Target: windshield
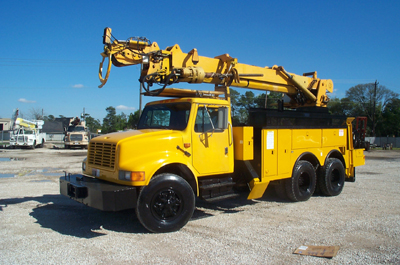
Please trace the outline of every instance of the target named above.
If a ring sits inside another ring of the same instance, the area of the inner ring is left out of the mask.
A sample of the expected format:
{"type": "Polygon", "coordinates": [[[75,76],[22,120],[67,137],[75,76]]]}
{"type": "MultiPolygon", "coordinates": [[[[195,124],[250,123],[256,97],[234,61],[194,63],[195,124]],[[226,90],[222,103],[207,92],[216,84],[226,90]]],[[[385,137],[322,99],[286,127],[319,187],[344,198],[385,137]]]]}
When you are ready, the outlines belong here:
{"type": "Polygon", "coordinates": [[[31,130],[24,129],[20,129],[19,132],[19,134],[35,134],[35,131],[31,130]]]}
{"type": "Polygon", "coordinates": [[[84,127],[82,126],[69,126],[67,131],[70,132],[79,132],[84,131],[84,127]]]}
{"type": "Polygon", "coordinates": [[[189,103],[169,103],[165,104],[150,105],[145,107],[142,114],[138,125],[138,129],[163,129],[184,130],[187,125],[190,112],[191,104],[189,103]]]}

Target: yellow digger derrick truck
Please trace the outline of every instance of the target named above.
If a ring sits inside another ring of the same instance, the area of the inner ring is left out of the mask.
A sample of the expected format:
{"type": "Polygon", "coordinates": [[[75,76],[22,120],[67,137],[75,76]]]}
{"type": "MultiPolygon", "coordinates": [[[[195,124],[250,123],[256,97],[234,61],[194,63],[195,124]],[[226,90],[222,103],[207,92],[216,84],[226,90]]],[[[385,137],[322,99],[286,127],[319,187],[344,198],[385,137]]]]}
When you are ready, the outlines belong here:
{"type": "Polygon", "coordinates": [[[335,196],[340,194],[346,181],[355,181],[355,167],[365,164],[364,149],[355,149],[353,145],[352,118],[330,115],[326,107],[329,99],[326,93],[334,90],[332,81],[317,78],[317,72],[307,73],[302,76],[287,72],[283,67],[276,66],[263,68],[240,63],[227,54],[211,58],[199,56],[195,48],[186,54],[176,45],[162,49],[144,38],[131,38],[125,41],[113,40],[110,28],[106,28],[103,35],[104,50],[99,72],[101,87],[107,82],[112,64],[119,67],[141,64],[140,81],[144,96],[161,96],[164,99],[146,104],[136,130],[106,134],[90,140],[87,157],[82,164],[83,174],[67,174],[60,178],[60,193],[72,199],[103,211],[116,211],[135,208],[138,219],[145,228],[153,232],[169,232],[178,230],[186,224],[194,212],[196,196],[208,201],[232,198],[235,194],[235,187],[247,185],[249,189],[248,199],[261,198],[269,185],[274,185],[278,194],[293,201],[307,201],[317,188],[325,196],[335,196]],[[229,86],[285,93],[289,100],[280,103],[278,109],[249,109],[249,122],[244,126],[232,126],[229,86]],[[172,88],[168,86],[179,82],[215,84],[215,91],[204,91],[172,88]],[[103,78],[103,63],[108,59],[107,69],[103,78]],[[153,85],[161,85],[156,90],[153,85]]]}

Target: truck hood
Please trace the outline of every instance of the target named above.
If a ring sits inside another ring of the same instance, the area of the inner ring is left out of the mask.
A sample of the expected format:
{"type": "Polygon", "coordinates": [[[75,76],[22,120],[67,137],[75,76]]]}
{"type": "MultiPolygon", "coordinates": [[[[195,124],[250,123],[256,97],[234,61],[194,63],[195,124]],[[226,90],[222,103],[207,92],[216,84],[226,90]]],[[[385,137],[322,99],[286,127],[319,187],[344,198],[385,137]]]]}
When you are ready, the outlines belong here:
{"type": "Polygon", "coordinates": [[[173,137],[179,136],[182,134],[177,131],[168,130],[162,129],[147,129],[143,130],[135,130],[120,132],[111,133],[103,135],[94,138],[89,142],[94,142],[111,143],[116,144],[120,143],[120,144],[127,141],[131,141],[135,139],[140,139],[149,137],[153,137],[155,136],[163,138],[162,136],[164,135],[169,138],[172,136],[173,137]]]}
{"type": "MultiPolygon", "coordinates": [[[[109,168],[113,170],[138,171],[146,172],[146,176],[150,176],[154,173],[153,171],[165,164],[167,159],[173,162],[184,159],[188,159],[183,152],[178,149],[177,146],[183,147],[183,132],[174,130],[156,129],[146,129],[144,130],[135,130],[103,135],[92,139],[89,147],[88,156],[93,156],[93,161],[98,160],[106,163],[98,166],[106,166],[111,163],[113,159],[109,160],[107,159],[113,155],[101,155],[102,148],[105,148],[104,154],[111,154],[109,150],[115,150],[115,161],[117,168],[113,166],[109,168]],[[92,147],[92,144],[97,145],[99,147],[92,147]],[[111,147],[105,147],[105,143],[111,147]],[[96,156],[100,157],[94,158],[96,156]]],[[[113,175],[114,181],[117,181],[119,175],[113,175]]]]}

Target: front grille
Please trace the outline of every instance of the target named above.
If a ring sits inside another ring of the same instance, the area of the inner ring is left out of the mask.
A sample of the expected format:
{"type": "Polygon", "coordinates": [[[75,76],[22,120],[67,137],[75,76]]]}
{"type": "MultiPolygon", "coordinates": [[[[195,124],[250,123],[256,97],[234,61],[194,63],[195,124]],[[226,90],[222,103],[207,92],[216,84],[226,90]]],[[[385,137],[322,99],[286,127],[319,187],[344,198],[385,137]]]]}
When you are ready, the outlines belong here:
{"type": "Polygon", "coordinates": [[[105,143],[97,142],[90,142],[88,154],[88,163],[91,165],[95,166],[99,166],[113,169],[115,164],[115,156],[116,144],[105,143]]]}
{"type": "Polygon", "coordinates": [[[27,142],[28,141],[28,137],[26,136],[18,136],[17,138],[17,142],[27,142]]]}
{"type": "Polygon", "coordinates": [[[74,134],[70,135],[70,141],[82,141],[83,137],[81,134],[74,134]]]}

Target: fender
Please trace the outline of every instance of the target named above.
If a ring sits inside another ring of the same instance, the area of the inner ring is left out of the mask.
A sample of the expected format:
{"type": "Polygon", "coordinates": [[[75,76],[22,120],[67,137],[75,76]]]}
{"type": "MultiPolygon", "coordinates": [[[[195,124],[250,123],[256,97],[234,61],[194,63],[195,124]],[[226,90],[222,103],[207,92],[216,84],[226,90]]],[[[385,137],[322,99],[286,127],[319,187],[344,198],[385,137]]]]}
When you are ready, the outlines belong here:
{"type": "Polygon", "coordinates": [[[297,158],[295,164],[294,162],[292,172],[295,166],[298,162],[298,161],[303,160],[309,161],[314,167],[315,168],[317,168],[320,164],[319,160],[313,153],[309,152],[304,152],[297,158]]]}
{"type": "Polygon", "coordinates": [[[326,164],[328,159],[331,158],[336,158],[340,160],[343,164],[346,169],[346,164],[344,158],[342,154],[339,150],[334,149],[330,151],[327,155],[324,162],[324,166],[326,164]]]}

